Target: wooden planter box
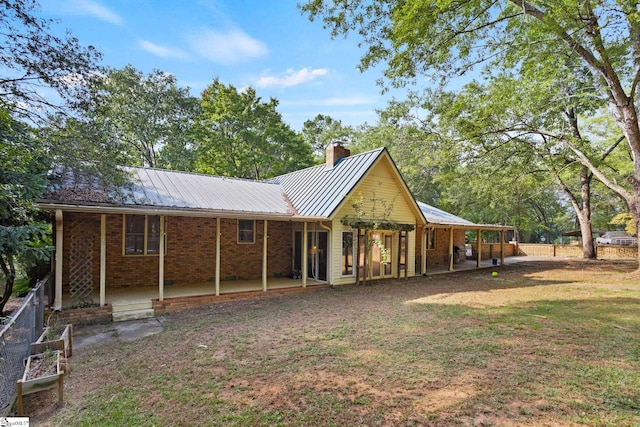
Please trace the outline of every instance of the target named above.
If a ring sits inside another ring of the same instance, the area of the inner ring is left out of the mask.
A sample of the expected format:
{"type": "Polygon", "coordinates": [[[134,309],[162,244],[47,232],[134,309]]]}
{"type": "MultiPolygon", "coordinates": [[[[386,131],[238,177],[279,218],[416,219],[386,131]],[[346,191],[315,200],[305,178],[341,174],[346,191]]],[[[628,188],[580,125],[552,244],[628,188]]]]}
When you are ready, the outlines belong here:
{"type": "Polygon", "coordinates": [[[58,350],[63,352],[63,356],[65,359],[72,356],[73,348],[73,327],[71,324],[67,324],[57,339],[49,340],[44,341],[51,328],[47,326],[37,341],[31,344],[30,353],[33,355],[47,352],[48,351],[54,351],[58,350]]]}
{"type": "Polygon", "coordinates": [[[23,396],[58,386],[59,406],[63,404],[63,382],[64,372],[62,363],[63,355],[62,351],[56,350],[56,351],[37,354],[28,357],[22,379],[17,381],[17,408],[18,416],[24,416],[23,396]]]}

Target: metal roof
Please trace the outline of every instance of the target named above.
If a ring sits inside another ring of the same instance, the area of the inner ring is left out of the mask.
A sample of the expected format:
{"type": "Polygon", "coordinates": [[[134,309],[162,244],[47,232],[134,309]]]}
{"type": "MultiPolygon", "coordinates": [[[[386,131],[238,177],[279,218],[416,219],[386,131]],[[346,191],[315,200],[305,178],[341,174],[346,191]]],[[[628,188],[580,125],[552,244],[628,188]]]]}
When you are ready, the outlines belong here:
{"type": "Polygon", "coordinates": [[[442,210],[434,207],[425,203],[417,201],[418,205],[426,219],[428,223],[442,225],[477,225],[472,222],[464,219],[442,210]]]}
{"type": "MultiPolygon", "coordinates": [[[[124,169],[130,173],[132,185],[121,189],[123,198],[117,204],[121,206],[139,207],[148,206],[188,210],[227,211],[238,213],[250,213],[292,216],[296,214],[279,185],[266,182],[173,171],[158,169],[128,167],[124,169]]],[[[65,175],[61,185],[51,189],[48,201],[73,202],[103,202],[107,200],[99,200],[99,190],[96,185],[83,180],[65,175]],[[68,200],[66,189],[76,186],[86,190],[77,192],[78,196],[68,200]],[[94,198],[97,193],[98,199],[94,198]]]]}
{"type": "Polygon", "coordinates": [[[304,216],[329,217],[385,150],[384,147],[374,150],[340,159],[332,168],[322,165],[312,167],[273,178],[269,181],[279,184],[299,214],[304,216]]]}

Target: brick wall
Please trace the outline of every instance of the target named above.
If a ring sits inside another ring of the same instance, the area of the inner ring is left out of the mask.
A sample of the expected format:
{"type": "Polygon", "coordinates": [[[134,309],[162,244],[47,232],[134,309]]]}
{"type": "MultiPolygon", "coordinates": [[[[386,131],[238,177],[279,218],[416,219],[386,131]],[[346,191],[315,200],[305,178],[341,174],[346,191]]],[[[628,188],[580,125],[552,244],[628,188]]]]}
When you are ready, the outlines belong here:
{"type": "Polygon", "coordinates": [[[112,322],[112,306],[109,304],[101,307],[94,307],[71,309],[66,309],[63,311],[56,314],[56,320],[61,323],[70,324],[74,326],[110,323],[112,322]]]}
{"type": "MultiPolygon", "coordinates": [[[[173,285],[197,282],[213,282],[215,278],[216,218],[176,217],[167,217],[166,221],[167,241],[165,260],[165,280],[171,280],[173,285]]],[[[106,215],[106,288],[140,287],[158,287],[158,269],[159,255],[139,256],[123,255],[123,215],[106,215]]],[[[256,221],[256,235],[254,243],[237,243],[237,219],[221,219],[221,280],[236,279],[257,279],[262,277],[263,238],[263,221],[256,221]]],[[[64,213],[64,252],[63,291],[69,293],[70,244],[71,230],[90,239],[92,243],[92,278],[94,290],[99,287],[100,269],[100,215],[92,214],[64,213]],[[73,227],[76,223],[82,225],[73,227]]],[[[292,245],[292,223],[268,221],[268,276],[286,275],[291,271],[292,245]]]]}
{"type": "MultiPolygon", "coordinates": [[[[430,267],[441,266],[445,266],[449,264],[449,230],[445,229],[435,229],[436,239],[435,250],[426,250],[427,258],[427,270],[430,267]]],[[[464,248],[465,244],[465,231],[461,229],[459,230],[454,230],[454,237],[453,242],[454,246],[458,246],[460,248],[464,248]]]]}

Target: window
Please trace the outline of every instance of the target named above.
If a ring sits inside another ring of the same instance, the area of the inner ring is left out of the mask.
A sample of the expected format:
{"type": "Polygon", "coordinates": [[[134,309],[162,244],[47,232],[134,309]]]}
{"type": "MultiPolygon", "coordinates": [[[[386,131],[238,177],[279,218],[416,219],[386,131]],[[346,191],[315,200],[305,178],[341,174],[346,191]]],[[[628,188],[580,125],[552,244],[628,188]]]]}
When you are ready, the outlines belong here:
{"type": "Polygon", "coordinates": [[[160,216],[156,215],[124,215],[124,255],[158,255],[160,248],[160,216]]]}
{"type": "Polygon", "coordinates": [[[426,249],[429,250],[434,250],[436,249],[435,240],[435,230],[433,227],[432,229],[428,229],[426,233],[427,238],[426,249]]]}
{"type": "Polygon", "coordinates": [[[342,275],[345,276],[353,275],[354,251],[354,232],[348,231],[350,232],[342,232],[342,260],[341,262],[342,266],[342,275]]]}
{"type": "Polygon", "coordinates": [[[255,220],[238,220],[238,243],[255,243],[255,220]]]}

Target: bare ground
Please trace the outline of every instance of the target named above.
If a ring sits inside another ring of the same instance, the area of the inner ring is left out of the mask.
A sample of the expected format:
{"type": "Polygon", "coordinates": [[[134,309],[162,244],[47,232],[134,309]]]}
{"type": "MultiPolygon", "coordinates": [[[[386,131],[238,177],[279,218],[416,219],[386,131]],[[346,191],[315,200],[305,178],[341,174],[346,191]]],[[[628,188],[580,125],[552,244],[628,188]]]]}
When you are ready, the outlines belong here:
{"type": "MultiPolygon", "coordinates": [[[[163,319],[164,331],[133,343],[120,340],[91,346],[70,361],[70,372],[65,379],[65,408],[56,408],[57,392],[49,391],[25,397],[25,410],[32,418],[32,425],[118,425],[262,425],[505,426],[640,425],[640,286],[633,262],[568,260],[524,263],[496,269],[498,278],[486,270],[381,282],[368,287],[349,286],[280,297],[219,304],[169,315],[163,319]]],[[[76,334],[90,333],[78,327],[76,334]]]]}

